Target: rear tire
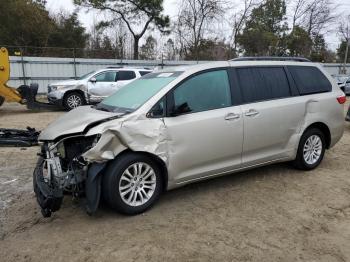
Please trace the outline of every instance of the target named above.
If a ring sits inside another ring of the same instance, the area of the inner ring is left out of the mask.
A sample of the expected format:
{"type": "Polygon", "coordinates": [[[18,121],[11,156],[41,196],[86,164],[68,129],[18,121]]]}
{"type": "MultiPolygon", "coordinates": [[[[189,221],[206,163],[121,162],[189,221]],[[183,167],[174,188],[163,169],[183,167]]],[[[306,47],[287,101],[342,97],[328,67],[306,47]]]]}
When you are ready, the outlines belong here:
{"type": "Polygon", "coordinates": [[[71,92],[64,96],[63,101],[63,105],[67,111],[68,109],[69,111],[78,107],[84,105],[84,99],[82,95],[80,93],[76,92],[71,92]]]}
{"type": "Polygon", "coordinates": [[[159,198],[162,191],[162,177],[160,168],[152,159],[144,155],[135,153],[126,153],[112,161],[104,172],[103,181],[103,195],[110,207],[121,213],[129,215],[135,215],[143,212],[150,208],[159,198]]]}
{"type": "Polygon", "coordinates": [[[300,140],[296,158],[293,163],[295,167],[301,170],[311,170],[316,168],[322,162],[324,155],[326,147],[325,137],[322,131],[316,128],[310,128],[305,131],[300,140]]]}
{"type": "Polygon", "coordinates": [[[5,100],[5,98],[1,96],[0,97],[0,107],[4,104],[5,100]]]}

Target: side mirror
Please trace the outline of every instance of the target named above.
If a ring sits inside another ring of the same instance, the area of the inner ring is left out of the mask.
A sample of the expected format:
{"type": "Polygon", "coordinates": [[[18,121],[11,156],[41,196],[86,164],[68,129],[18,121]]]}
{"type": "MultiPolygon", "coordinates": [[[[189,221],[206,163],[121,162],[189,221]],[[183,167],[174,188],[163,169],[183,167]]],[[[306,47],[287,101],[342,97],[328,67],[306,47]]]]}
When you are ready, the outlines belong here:
{"type": "Polygon", "coordinates": [[[97,82],[96,78],[92,77],[92,79],[91,77],[89,81],[93,83],[96,83],[97,82]]]}
{"type": "Polygon", "coordinates": [[[147,117],[152,118],[157,118],[164,117],[164,102],[165,104],[164,100],[165,100],[164,98],[156,104],[147,114],[147,117]]]}
{"type": "Polygon", "coordinates": [[[148,114],[147,112],[147,117],[152,118],[156,118],[163,117],[164,115],[164,110],[162,109],[155,109],[151,110],[148,114]]]}
{"type": "Polygon", "coordinates": [[[171,116],[176,116],[192,112],[192,109],[189,107],[187,102],[184,103],[178,106],[175,106],[171,113],[171,116]]]}

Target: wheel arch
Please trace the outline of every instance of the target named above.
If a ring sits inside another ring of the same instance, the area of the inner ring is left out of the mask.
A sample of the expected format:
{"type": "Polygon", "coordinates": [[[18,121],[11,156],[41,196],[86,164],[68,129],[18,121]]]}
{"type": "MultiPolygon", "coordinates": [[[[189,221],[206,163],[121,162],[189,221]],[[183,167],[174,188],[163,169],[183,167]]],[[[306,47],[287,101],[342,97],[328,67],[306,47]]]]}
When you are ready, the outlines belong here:
{"type": "Polygon", "coordinates": [[[303,133],[304,133],[308,130],[312,128],[316,128],[318,129],[324,134],[326,142],[326,148],[329,149],[331,144],[331,135],[329,127],[324,123],[322,122],[316,122],[311,124],[306,128],[305,129],[303,133]]]}
{"type": "Polygon", "coordinates": [[[87,103],[84,92],[82,90],[78,89],[73,89],[75,90],[69,90],[64,93],[63,97],[63,101],[65,100],[68,95],[73,93],[77,93],[81,95],[83,99],[83,103],[85,104],[87,103]]]}
{"type": "Polygon", "coordinates": [[[168,171],[166,163],[158,156],[154,154],[144,151],[134,151],[130,149],[126,149],[117,155],[115,159],[116,159],[122,156],[123,155],[132,153],[133,154],[137,154],[145,156],[153,160],[158,166],[161,169],[162,179],[163,177],[162,181],[163,191],[166,191],[168,186],[168,171]]]}

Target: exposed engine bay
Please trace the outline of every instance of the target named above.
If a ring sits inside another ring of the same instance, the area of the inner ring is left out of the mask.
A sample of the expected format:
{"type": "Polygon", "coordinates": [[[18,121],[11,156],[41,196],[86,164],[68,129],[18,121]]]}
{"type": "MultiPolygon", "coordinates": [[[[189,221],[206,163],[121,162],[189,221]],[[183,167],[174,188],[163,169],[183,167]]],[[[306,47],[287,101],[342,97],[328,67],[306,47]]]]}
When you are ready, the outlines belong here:
{"type": "Polygon", "coordinates": [[[83,196],[87,213],[91,215],[97,211],[102,191],[102,182],[105,171],[113,160],[124,151],[145,152],[156,156],[166,164],[169,156],[167,142],[169,141],[164,123],[160,118],[147,118],[145,114],[137,114],[133,115],[128,113],[107,112],[90,106],[81,106],[62,116],[41,132],[38,140],[41,147],[38,163],[33,175],[34,189],[37,199],[44,217],[48,217],[61,207],[64,193],[69,193],[75,198],[83,196]]]}
{"type": "Polygon", "coordinates": [[[63,193],[71,193],[73,197],[78,197],[85,192],[86,183],[89,166],[92,164],[87,163],[82,156],[82,154],[92,148],[98,142],[99,136],[92,136],[88,137],[82,136],[74,136],[63,139],[57,143],[44,143],[41,148],[40,156],[37,167],[34,173],[34,189],[38,199],[38,201],[42,209],[43,216],[47,217],[60,208],[63,197],[63,193]]]}

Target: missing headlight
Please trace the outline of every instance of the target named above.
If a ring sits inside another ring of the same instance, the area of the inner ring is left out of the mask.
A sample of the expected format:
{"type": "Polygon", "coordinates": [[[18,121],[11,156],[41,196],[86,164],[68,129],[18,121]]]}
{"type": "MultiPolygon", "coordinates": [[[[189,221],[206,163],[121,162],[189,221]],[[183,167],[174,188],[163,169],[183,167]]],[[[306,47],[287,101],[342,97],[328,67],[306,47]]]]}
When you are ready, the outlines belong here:
{"type": "Polygon", "coordinates": [[[81,136],[83,137],[75,137],[69,138],[63,141],[64,147],[64,153],[65,157],[64,158],[71,161],[72,160],[80,156],[84,153],[90,149],[97,143],[99,137],[95,136],[85,137],[81,136]]]}

